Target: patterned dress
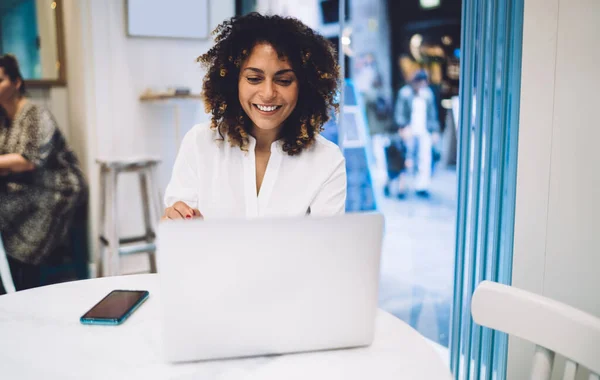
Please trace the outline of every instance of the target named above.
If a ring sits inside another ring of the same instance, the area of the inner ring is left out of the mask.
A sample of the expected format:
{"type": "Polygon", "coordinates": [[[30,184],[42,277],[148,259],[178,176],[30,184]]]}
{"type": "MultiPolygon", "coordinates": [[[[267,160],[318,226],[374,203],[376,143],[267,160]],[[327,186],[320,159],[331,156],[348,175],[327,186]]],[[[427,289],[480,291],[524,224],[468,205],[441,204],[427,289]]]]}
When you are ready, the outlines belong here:
{"type": "Polygon", "coordinates": [[[49,111],[28,101],[17,114],[11,124],[0,108],[0,155],[18,153],[36,166],[33,171],[0,176],[0,236],[3,240],[7,255],[21,262],[36,265],[42,263],[65,239],[73,218],[74,212],[87,198],[87,186],[76,157],[68,145],[49,111]]]}

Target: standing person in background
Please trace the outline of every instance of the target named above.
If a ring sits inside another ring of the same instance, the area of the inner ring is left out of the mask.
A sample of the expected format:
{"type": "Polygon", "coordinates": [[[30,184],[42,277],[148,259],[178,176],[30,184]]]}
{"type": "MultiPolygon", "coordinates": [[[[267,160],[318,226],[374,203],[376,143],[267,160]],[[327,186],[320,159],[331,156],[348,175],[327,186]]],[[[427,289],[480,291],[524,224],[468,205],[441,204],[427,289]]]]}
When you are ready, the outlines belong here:
{"type": "Polygon", "coordinates": [[[399,128],[399,132],[405,140],[408,148],[408,156],[413,159],[413,166],[416,171],[414,185],[416,195],[425,198],[429,198],[430,194],[429,190],[432,172],[432,147],[439,139],[439,132],[440,128],[433,94],[428,85],[428,78],[425,71],[421,70],[416,72],[409,84],[402,87],[399,91],[395,108],[395,120],[399,128]]]}

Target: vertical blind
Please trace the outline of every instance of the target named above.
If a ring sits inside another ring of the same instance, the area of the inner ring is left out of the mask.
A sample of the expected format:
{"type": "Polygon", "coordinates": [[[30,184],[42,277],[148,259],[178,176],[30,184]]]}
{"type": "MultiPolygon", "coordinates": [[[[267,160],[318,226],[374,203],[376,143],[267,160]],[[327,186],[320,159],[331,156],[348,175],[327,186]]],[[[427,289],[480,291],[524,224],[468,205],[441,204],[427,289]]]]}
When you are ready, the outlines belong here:
{"type": "Polygon", "coordinates": [[[506,379],[507,335],[474,324],[470,311],[471,297],[477,285],[484,279],[509,284],[511,277],[517,162],[517,153],[523,19],[523,0],[463,0],[462,9],[461,63],[459,131],[458,199],[454,297],[453,303],[450,342],[451,368],[456,379],[506,379]]]}

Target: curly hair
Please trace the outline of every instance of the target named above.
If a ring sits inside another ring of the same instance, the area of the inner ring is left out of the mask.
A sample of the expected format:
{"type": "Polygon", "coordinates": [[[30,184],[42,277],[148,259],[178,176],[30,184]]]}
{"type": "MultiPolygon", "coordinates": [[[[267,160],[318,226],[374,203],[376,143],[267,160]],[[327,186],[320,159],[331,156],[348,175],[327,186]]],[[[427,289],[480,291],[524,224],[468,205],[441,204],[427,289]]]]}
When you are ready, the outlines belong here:
{"type": "Polygon", "coordinates": [[[206,112],[211,114],[211,128],[217,130],[222,137],[226,134],[232,146],[239,146],[242,150],[247,151],[252,123],[240,105],[238,97],[238,83],[241,67],[257,44],[266,43],[272,46],[280,57],[288,60],[297,77],[299,85],[297,105],[282,127],[280,137],[283,142],[282,148],[288,155],[296,155],[313,144],[317,135],[330,117],[332,108],[338,112],[339,106],[335,101],[339,83],[339,67],[336,61],[336,54],[332,44],[322,36],[295,18],[276,16],[266,16],[255,12],[244,16],[231,18],[218,26],[213,32],[215,44],[210,50],[196,59],[207,69],[203,84],[203,92],[206,112]]]}

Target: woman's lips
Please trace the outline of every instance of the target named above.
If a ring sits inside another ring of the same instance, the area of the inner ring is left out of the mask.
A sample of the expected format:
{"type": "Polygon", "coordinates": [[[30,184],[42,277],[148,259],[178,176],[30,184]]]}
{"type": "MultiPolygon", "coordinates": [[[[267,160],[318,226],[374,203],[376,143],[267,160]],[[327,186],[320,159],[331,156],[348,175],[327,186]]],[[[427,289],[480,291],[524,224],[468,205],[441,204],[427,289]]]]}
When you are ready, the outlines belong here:
{"type": "Polygon", "coordinates": [[[255,109],[260,113],[264,115],[272,115],[278,112],[278,110],[282,108],[282,106],[278,105],[260,105],[260,109],[258,104],[252,104],[255,109]]]}

